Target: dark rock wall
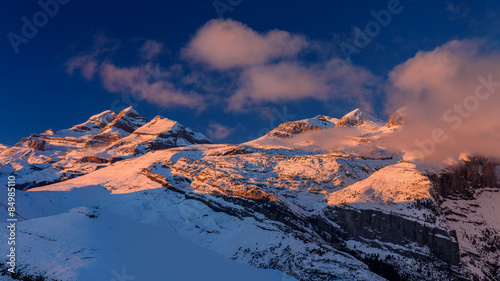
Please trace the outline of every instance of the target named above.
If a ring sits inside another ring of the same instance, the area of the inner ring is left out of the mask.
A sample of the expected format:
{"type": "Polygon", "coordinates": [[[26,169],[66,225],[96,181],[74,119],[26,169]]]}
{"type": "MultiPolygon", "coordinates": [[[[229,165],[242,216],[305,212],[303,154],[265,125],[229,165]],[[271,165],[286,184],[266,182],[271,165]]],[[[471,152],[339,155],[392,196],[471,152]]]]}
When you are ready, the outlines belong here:
{"type": "Polygon", "coordinates": [[[429,175],[429,179],[434,183],[433,192],[435,199],[439,201],[440,197],[458,197],[464,199],[474,199],[474,190],[480,188],[491,187],[489,188],[499,187],[497,183],[497,176],[495,172],[495,168],[499,163],[490,159],[482,157],[472,157],[469,161],[465,161],[455,166],[449,168],[444,172],[440,174],[435,174],[429,175]]]}
{"type": "Polygon", "coordinates": [[[393,213],[386,213],[371,209],[356,209],[337,206],[331,207],[327,210],[326,215],[342,227],[350,236],[371,239],[377,239],[381,241],[395,244],[405,246],[409,243],[417,242],[419,246],[428,246],[430,250],[440,258],[453,265],[459,264],[459,249],[454,232],[449,233],[442,229],[434,227],[432,224],[422,222],[393,213]]]}

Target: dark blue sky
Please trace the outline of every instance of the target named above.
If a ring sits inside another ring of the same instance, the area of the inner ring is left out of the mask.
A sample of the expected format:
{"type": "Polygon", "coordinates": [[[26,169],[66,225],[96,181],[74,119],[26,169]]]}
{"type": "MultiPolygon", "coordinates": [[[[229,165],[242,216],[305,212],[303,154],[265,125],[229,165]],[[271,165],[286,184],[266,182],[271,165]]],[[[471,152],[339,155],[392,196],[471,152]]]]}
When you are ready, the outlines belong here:
{"type": "MultiPolygon", "coordinates": [[[[89,81],[77,72],[69,76],[65,64],[73,57],[94,51],[96,38],[100,36],[108,39],[115,48],[100,59],[121,67],[133,67],[142,63],[137,51],[146,40],[154,40],[163,44],[163,49],[154,64],[166,70],[175,64],[183,66],[185,76],[193,71],[204,73],[204,77],[224,84],[237,72],[223,73],[193,64],[180,56],[181,49],[187,45],[200,27],[218,16],[212,1],[146,1],[70,0],[68,4],[59,5],[59,11],[42,26],[26,44],[19,44],[17,55],[8,37],[11,32],[21,36],[24,16],[31,22],[36,13],[42,10],[37,1],[25,1],[5,0],[0,5],[0,33],[3,37],[0,44],[0,93],[3,106],[0,115],[1,143],[13,146],[21,137],[42,132],[48,128],[63,129],[85,121],[89,116],[113,107],[119,99],[121,108],[128,104],[122,98],[123,94],[108,92],[97,77],[89,81]]],[[[419,50],[431,50],[453,39],[482,38],[499,39],[499,1],[445,1],[401,0],[402,11],[392,16],[391,20],[359,54],[351,55],[352,64],[364,68],[383,80],[391,69],[415,55],[419,50]]],[[[369,11],[387,9],[388,1],[259,1],[242,0],[232,11],[224,12],[224,17],[240,22],[260,33],[277,29],[300,35],[317,44],[316,50],[300,56],[304,64],[334,57],[345,59],[339,47],[340,42],[352,43],[354,27],[364,28],[373,18],[369,11]]],[[[300,99],[254,103],[245,111],[227,111],[225,102],[213,102],[204,110],[179,106],[167,107],[144,101],[132,102],[140,113],[150,119],[159,114],[178,121],[205,134],[211,124],[221,124],[232,133],[217,142],[235,143],[245,141],[281,123],[283,119],[300,119],[322,114],[338,117],[361,105],[352,100],[335,97],[320,100],[309,97],[300,99]],[[285,107],[289,117],[282,117],[285,107]],[[270,114],[262,114],[266,109],[270,114]]],[[[384,117],[384,93],[377,90],[371,103],[376,116],[384,117]]],[[[221,93],[211,93],[196,89],[200,95],[216,95],[221,93]]],[[[229,96],[234,89],[229,86],[223,95],[229,96]]],[[[235,3],[239,1],[220,0],[224,3],[235,3]]]]}

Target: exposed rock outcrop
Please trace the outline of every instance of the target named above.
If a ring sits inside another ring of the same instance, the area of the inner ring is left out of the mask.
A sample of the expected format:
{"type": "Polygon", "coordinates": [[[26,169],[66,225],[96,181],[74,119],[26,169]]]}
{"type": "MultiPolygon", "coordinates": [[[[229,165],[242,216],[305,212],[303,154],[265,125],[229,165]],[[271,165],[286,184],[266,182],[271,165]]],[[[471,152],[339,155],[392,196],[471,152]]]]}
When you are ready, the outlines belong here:
{"type": "Polygon", "coordinates": [[[42,151],[45,151],[47,147],[47,144],[44,140],[40,139],[30,139],[26,141],[26,143],[27,147],[42,151]]]}
{"type": "Polygon", "coordinates": [[[307,131],[327,129],[328,128],[333,128],[338,120],[338,119],[322,115],[317,116],[309,119],[305,119],[296,121],[288,122],[283,123],[274,129],[266,133],[266,136],[282,138],[289,138],[307,131]]]}
{"type": "Polygon", "coordinates": [[[391,115],[389,120],[386,126],[390,128],[391,127],[395,127],[403,125],[407,122],[406,118],[403,113],[402,111],[396,111],[391,115]]]}
{"type": "Polygon", "coordinates": [[[434,184],[433,191],[437,201],[442,197],[456,197],[466,199],[472,199],[474,195],[474,190],[479,188],[492,187],[490,188],[500,187],[497,182],[496,168],[499,164],[497,161],[483,157],[471,157],[470,159],[462,161],[462,162],[455,166],[450,167],[442,173],[429,175],[429,177],[434,184]]]}

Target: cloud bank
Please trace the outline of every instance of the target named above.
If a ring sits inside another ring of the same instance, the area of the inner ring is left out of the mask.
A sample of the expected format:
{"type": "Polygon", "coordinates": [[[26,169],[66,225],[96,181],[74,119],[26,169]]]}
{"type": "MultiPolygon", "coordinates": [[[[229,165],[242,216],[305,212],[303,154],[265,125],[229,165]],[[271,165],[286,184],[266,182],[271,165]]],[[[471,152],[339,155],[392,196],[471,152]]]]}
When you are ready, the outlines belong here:
{"type": "Polygon", "coordinates": [[[184,106],[201,110],[210,107],[221,107],[230,112],[245,112],[258,110],[259,106],[271,103],[275,104],[308,99],[323,101],[338,99],[345,99],[369,110],[374,90],[381,80],[364,68],[352,65],[341,59],[334,57],[312,61],[300,56],[304,53],[317,52],[317,42],[313,42],[300,35],[277,29],[264,32],[258,32],[240,22],[229,20],[211,20],[197,30],[195,34],[180,52],[178,65],[189,71],[181,73],[183,77],[174,82],[171,77],[161,77],[160,81],[151,82],[144,70],[154,60],[161,54],[163,44],[153,40],[146,40],[138,51],[141,58],[147,62],[127,67],[115,65],[99,48],[90,53],[71,58],[67,63],[67,73],[72,74],[78,69],[88,81],[98,76],[106,90],[127,95],[139,93],[143,100],[164,107],[184,106]],[[207,81],[215,79],[221,82],[216,85],[207,81]]]}
{"type": "MultiPolygon", "coordinates": [[[[204,110],[207,106],[206,97],[192,90],[186,90],[180,89],[167,79],[170,73],[157,68],[152,68],[152,60],[160,54],[163,47],[162,44],[153,40],[146,40],[139,50],[140,56],[147,61],[142,64],[134,66],[122,67],[118,66],[112,62],[104,55],[109,49],[97,48],[90,53],[77,56],[69,59],[66,64],[66,72],[71,75],[78,69],[85,78],[91,81],[96,75],[100,80],[103,86],[108,92],[135,96],[136,100],[142,100],[166,108],[170,108],[179,106],[196,109],[199,111],[204,110]]],[[[99,36],[101,42],[104,36],[99,36]]],[[[95,44],[99,46],[102,44],[95,44]]]]}
{"type": "Polygon", "coordinates": [[[139,67],[120,67],[108,62],[101,63],[99,74],[105,89],[113,93],[118,93],[133,94],[139,98],[166,108],[170,107],[181,106],[192,108],[203,108],[206,106],[204,97],[196,92],[190,91],[183,91],[176,88],[171,82],[164,80],[159,80],[151,82],[151,75],[148,71],[148,67],[151,69],[150,65],[143,66],[139,67]]]}
{"type": "Polygon", "coordinates": [[[367,107],[365,101],[370,99],[373,91],[370,87],[374,87],[379,83],[379,79],[366,69],[348,64],[343,60],[335,58],[327,61],[310,64],[302,64],[297,61],[293,62],[287,61],[271,64],[245,68],[239,80],[239,87],[229,99],[229,109],[236,111],[254,104],[258,104],[266,102],[275,102],[273,103],[292,101],[310,98],[322,101],[335,98],[340,98],[354,101],[367,107]]]}
{"type": "Polygon", "coordinates": [[[498,142],[500,135],[500,54],[495,47],[495,43],[484,40],[475,39],[471,40],[452,41],[431,51],[420,51],[412,58],[394,68],[389,74],[389,80],[392,88],[387,92],[389,112],[401,106],[409,121],[401,132],[392,138],[385,140],[389,146],[411,151],[429,160],[442,160],[448,157],[457,158],[462,153],[486,155],[500,157],[500,149],[498,142]]]}
{"type": "Polygon", "coordinates": [[[267,103],[280,103],[300,100],[308,98],[323,101],[330,99],[339,98],[353,100],[359,104],[368,105],[365,101],[370,99],[374,86],[378,84],[378,79],[367,70],[361,67],[354,66],[339,58],[332,58],[314,62],[308,62],[300,57],[300,53],[313,51],[311,46],[316,46],[318,42],[310,42],[305,37],[280,30],[274,30],[264,33],[260,33],[239,22],[231,20],[212,20],[199,29],[183,51],[183,56],[193,63],[200,63],[209,68],[222,71],[232,69],[236,69],[240,71],[234,91],[228,94],[226,101],[228,105],[227,110],[235,112],[248,111],[255,105],[267,103]]]}

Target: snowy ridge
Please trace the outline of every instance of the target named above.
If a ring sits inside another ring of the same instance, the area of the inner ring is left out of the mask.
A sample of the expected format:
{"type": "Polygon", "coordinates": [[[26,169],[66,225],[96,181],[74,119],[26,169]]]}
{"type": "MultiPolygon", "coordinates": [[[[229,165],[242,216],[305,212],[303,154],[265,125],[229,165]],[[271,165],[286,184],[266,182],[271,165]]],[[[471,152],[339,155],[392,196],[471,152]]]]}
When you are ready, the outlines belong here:
{"type": "Polygon", "coordinates": [[[50,129],[39,135],[35,134],[23,139],[13,147],[5,150],[0,157],[0,178],[6,177],[8,173],[13,173],[17,176],[19,186],[27,188],[65,180],[91,172],[132,155],[140,155],[154,149],[183,146],[200,143],[212,143],[204,134],[194,132],[174,121],[162,122],[167,118],[157,117],[149,122],[130,106],[122,111],[118,115],[108,110],[92,116],[85,122],[68,129],[55,131],[50,129]]]}

